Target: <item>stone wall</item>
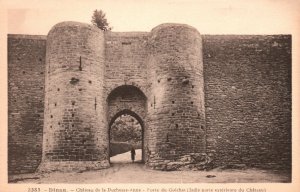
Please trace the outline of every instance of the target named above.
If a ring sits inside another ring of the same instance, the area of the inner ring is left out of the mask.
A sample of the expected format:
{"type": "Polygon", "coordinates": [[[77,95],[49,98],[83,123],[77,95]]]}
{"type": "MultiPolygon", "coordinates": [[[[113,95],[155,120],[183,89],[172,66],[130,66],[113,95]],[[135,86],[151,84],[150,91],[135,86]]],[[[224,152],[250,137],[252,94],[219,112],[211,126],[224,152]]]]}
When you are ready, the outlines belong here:
{"type": "Polygon", "coordinates": [[[269,168],[284,168],[289,169],[291,165],[291,36],[287,35],[261,36],[252,36],[204,35],[203,42],[205,97],[207,132],[207,149],[214,157],[215,166],[234,164],[244,164],[251,166],[269,168]]]}
{"type": "Polygon", "coordinates": [[[204,103],[203,80],[202,45],[202,41],[199,32],[195,29],[186,25],[164,24],[154,28],[151,32],[148,44],[149,50],[149,73],[148,78],[149,86],[151,90],[148,98],[150,105],[148,108],[149,127],[146,131],[149,139],[147,151],[149,155],[149,160],[148,165],[156,169],[169,170],[176,169],[183,166],[189,168],[191,162],[181,162],[180,160],[183,156],[192,155],[198,156],[205,152],[205,114],[204,103]]]}
{"type": "Polygon", "coordinates": [[[108,122],[110,126],[114,121],[117,118],[121,115],[128,113],[135,113],[135,116],[138,116],[138,119],[143,126],[144,122],[144,119],[145,121],[147,111],[146,110],[146,96],[137,88],[133,86],[129,85],[125,85],[117,88],[113,90],[110,94],[107,99],[108,110],[107,115],[108,113],[108,122]]]}
{"type": "Polygon", "coordinates": [[[205,168],[202,163],[212,162],[214,166],[220,166],[234,164],[267,168],[279,168],[290,169],[291,165],[291,37],[283,35],[274,36],[200,35],[198,31],[186,25],[164,24],[155,28],[150,32],[125,33],[103,32],[89,25],[75,22],[63,22],[53,27],[47,36],[47,49],[45,36],[8,35],[8,50],[9,144],[9,173],[33,172],[44,158],[39,170],[73,170],[108,167],[109,123],[120,114],[127,113],[137,118],[143,125],[144,159],[146,164],[156,169],[171,170],[180,168],[205,168]],[[44,123],[43,154],[42,158],[42,129],[44,123]],[[44,98],[44,86],[47,94],[44,98]]]}
{"type": "Polygon", "coordinates": [[[125,33],[119,32],[106,32],[105,37],[105,93],[106,97],[116,88],[125,85],[130,85],[134,86],[138,88],[147,96],[147,60],[148,52],[147,47],[148,33],[142,32],[129,32],[125,33]]]}
{"type": "Polygon", "coordinates": [[[43,145],[43,157],[42,162],[39,168],[40,171],[61,170],[81,170],[102,168],[108,166],[109,151],[108,146],[108,134],[105,101],[105,97],[103,93],[104,85],[105,62],[104,53],[104,34],[97,28],[89,25],[76,22],[64,22],[56,25],[51,29],[48,35],[47,40],[46,71],[46,83],[45,115],[43,145]]]}
{"type": "MultiPolygon", "coordinates": [[[[105,59],[106,63],[105,82],[105,94],[107,99],[108,122],[113,124],[113,120],[123,114],[128,114],[134,116],[140,123],[144,131],[147,128],[147,116],[146,114],[147,108],[146,104],[148,91],[147,84],[147,75],[148,69],[147,60],[148,52],[147,48],[148,36],[149,33],[143,32],[106,32],[105,37],[106,42],[105,45],[105,59]]],[[[146,160],[145,154],[143,149],[143,160],[146,160]]],[[[143,146],[146,146],[144,140],[143,138],[143,146]]],[[[145,135],[143,130],[143,137],[146,138],[145,135]]]]}
{"type": "Polygon", "coordinates": [[[9,35],[8,38],[8,127],[8,173],[22,173],[36,170],[41,161],[42,149],[42,139],[44,112],[44,86],[45,82],[44,73],[45,70],[46,36],[13,35],[9,35]]]}

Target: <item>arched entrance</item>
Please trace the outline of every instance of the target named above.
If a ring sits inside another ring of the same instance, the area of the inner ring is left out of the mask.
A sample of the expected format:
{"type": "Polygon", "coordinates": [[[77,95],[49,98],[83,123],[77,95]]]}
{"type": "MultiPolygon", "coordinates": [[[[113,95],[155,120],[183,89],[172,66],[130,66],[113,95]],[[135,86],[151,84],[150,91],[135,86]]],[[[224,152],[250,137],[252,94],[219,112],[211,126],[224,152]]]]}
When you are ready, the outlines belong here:
{"type": "MultiPolygon", "coordinates": [[[[132,145],[136,148],[141,148],[141,162],[144,162],[145,158],[144,147],[145,149],[145,130],[147,126],[146,119],[146,101],[147,99],[144,93],[138,88],[134,86],[130,85],[124,85],[118,87],[111,91],[107,98],[108,114],[108,129],[109,139],[109,156],[116,155],[116,153],[124,153],[130,150],[132,145]],[[120,131],[124,131],[128,128],[129,131],[133,131],[132,134],[139,134],[139,128],[125,127],[128,126],[128,122],[126,123],[131,117],[133,123],[140,125],[140,139],[137,143],[133,140],[129,141],[130,133],[125,132],[123,139],[120,135],[117,136],[119,141],[120,142],[114,142],[114,137],[116,137],[116,131],[114,136],[113,134],[116,128],[120,131]],[[122,126],[117,128],[113,126],[115,126],[116,121],[125,123],[122,128],[122,126]],[[140,147],[138,146],[140,141],[140,147]],[[125,141],[121,143],[120,141],[125,141]]],[[[130,154],[127,158],[130,159],[130,154]]]]}
{"type": "Polygon", "coordinates": [[[109,137],[110,149],[109,151],[110,163],[127,163],[131,161],[130,156],[130,151],[132,147],[134,147],[136,154],[135,158],[135,162],[143,162],[143,152],[144,124],[142,119],[135,113],[129,110],[125,109],[125,110],[119,112],[114,116],[109,124],[109,137]]]}

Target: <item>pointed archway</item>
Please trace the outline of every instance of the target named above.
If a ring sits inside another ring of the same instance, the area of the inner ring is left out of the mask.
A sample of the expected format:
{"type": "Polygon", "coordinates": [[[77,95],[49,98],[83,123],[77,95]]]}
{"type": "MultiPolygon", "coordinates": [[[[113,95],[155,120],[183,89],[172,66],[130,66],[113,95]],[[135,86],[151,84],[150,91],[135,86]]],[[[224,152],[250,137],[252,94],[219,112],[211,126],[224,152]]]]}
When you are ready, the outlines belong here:
{"type": "MultiPolygon", "coordinates": [[[[109,144],[108,148],[109,148],[110,156],[116,152],[112,150],[112,133],[111,129],[115,121],[120,117],[128,115],[135,119],[136,123],[137,121],[141,128],[141,154],[142,152],[141,159],[143,163],[145,159],[145,138],[144,134],[147,127],[146,118],[146,112],[147,114],[146,105],[147,99],[144,93],[138,88],[134,86],[130,85],[123,85],[118,87],[111,91],[107,98],[108,124],[109,144]]],[[[126,151],[131,149],[132,143],[128,142],[126,143],[119,143],[120,148],[116,145],[113,146],[120,152],[126,151]]]]}
{"type": "Polygon", "coordinates": [[[144,149],[143,151],[144,137],[144,123],[142,119],[135,113],[129,110],[124,110],[117,113],[111,120],[109,124],[109,146],[110,150],[109,151],[110,163],[126,163],[131,162],[130,155],[130,151],[133,147],[136,153],[135,162],[143,162],[143,155],[144,149]]]}

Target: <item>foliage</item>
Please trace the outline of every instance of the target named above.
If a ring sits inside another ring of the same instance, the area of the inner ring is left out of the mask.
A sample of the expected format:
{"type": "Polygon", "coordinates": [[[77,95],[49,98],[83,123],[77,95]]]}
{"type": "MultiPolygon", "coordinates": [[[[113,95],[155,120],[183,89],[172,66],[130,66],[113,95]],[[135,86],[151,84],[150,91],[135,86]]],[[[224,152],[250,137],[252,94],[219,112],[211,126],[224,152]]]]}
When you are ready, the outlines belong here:
{"type": "Polygon", "coordinates": [[[110,133],[110,137],[111,141],[123,142],[136,143],[141,142],[142,138],[142,130],[141,126],[137,120],[133,117],[129,115],[123,115],[119,117],[118,117],[112,125],[111,128],[110,133]]]}
{"type": "Polygon", "coordinates": [[[104,31],[109,31],[113,28],[111,26],[110,28],[108,21],[107,23],[106,14],[101,10],[97,11],[99,10],[96,9],[93,14],[92,19],[91,21],[93,25],[104,31]]]}

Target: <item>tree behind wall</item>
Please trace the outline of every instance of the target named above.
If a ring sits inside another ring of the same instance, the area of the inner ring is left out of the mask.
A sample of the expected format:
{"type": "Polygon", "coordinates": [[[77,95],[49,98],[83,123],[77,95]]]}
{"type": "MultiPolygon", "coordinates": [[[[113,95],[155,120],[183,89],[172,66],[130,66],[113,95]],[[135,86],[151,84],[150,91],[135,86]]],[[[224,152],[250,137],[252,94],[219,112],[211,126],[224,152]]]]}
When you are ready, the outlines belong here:
{"type": "Polygon", "coordinates": [[[105,13],[101,10],[97,11],[99,10],[96,9],[93,14],[92,19],[91,21],[93,25],[98,27],[100,29],[104,31],[109,31],[113,28],[110,27],[108,22],[107,21],[105,13]]]}
{"type": "Polygon", "coordinates": [[[110,134],[111,132],[110,137],[111,141],[116,142],[126,142],[133,143],[138,144],[136,143],[141,143],[142,139],[142,128],[139,122],[133,117],[129,115],[122,115],[115,120],[111,127],[110,134]]]}

